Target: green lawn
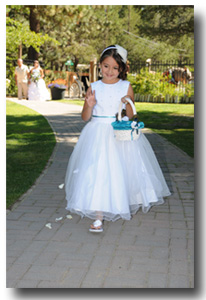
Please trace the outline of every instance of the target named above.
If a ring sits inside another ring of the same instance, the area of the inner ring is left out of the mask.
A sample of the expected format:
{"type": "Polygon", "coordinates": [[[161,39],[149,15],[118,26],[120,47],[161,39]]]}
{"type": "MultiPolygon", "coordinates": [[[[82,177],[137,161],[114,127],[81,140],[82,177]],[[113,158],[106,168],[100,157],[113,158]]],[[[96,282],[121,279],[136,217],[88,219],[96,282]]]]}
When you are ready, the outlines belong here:
{"type": "Polygon", "coordinates": [[[51,155],[56,142],[54,134],[46,119],[38,113],[28,108],[10,101],[7,101],[6,109],[7,113],[6,123],[7,129],[7,164],[6,168],[7,174],[7,208],[10,208],[19,197],[29,189],[38,177],[46,165],[47,162],[51,155]]]}
{"type": "Polygon", "coordinates": [[[150,103],[135,103],[136,109],[139,116],[139,120],[141,120],[145,123],[145,127],[150,128],[155,132],[161,135],[177,146],[189,155],[189,156],[194,157],[194,104],[172,104],[150,103]]]}
{"type": "MultiPolygon", "coordinates": [[[[137,112],[138,112],[139,120],[144,122],[146,127],[151,129],[155,132],[161,135],[177,146],[189,155],[189,156],[194,157],[194,104],[186,104],[152,103],[136,102],[135,105],[137,112]]],[[[60,100],[61,102],[71,104],[83,105],[84,101],[76,99],[74,100],[65,100],[60,100]]]]}

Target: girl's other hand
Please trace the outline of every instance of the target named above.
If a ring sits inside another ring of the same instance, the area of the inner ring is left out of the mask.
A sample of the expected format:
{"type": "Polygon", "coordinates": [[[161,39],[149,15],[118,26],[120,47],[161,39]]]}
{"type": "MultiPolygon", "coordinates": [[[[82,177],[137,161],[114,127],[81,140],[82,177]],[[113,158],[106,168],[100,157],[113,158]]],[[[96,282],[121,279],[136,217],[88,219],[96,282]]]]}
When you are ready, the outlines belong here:
{"type": "Polygon", "coordinates": [[[130,96],[128,95],[127,95],[123,97],[122,96],[121,100],[124,104],[125,103],[127,102],[126,98],[130,98],[128,99],[132,100],[130,96]]]}
{"type": "Polygon", "coordinates": [[[133,111],[131,105],[127,105],[128,102],[127,102],[126,98],[128,98],[134,103],[132,96],[128,93],[127,95],[121,98],[121,100],[124,104],[125,102],[126,110],[126,115],[130,120],[133,116],[133,111]]]}
{"type": "Polygon", "coordinates": [[[92,93],[92,91],[87,94],[85,98],[85,100],[87,103],[89,107],[93,108],[96,104],[95,93],[95,89],[92,93]]]}

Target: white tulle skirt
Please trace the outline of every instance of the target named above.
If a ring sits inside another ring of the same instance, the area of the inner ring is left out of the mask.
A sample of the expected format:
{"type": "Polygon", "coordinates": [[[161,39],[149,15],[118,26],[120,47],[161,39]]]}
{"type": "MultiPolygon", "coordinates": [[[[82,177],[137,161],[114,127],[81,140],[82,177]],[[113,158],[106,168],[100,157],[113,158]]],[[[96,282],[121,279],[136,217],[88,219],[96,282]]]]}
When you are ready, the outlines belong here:
{"type": "Polygon", "coordinates": [[[36,83],[32,82],[29,84],[28,93],[28,100],[35,101],[44,101],[49,100],[51,99],[50,94],[46,87],[45,83],[43,79],[38,79],[40,80],[36,83]]]}
{"type": "Polygon", "coordinates": [[[116,141],[110,119],[93,118],[84,128],[70,158],[66,174],[65,183],[65,188],[67,203],[66,209],[83,217],[85,216],[92,219],[96,219],[97,215],[101,215],[105,220],[114,221],[120,218],[127,220],[131,219],[131,215],[136,213],[141,206],[144,213],[148,212],[152,205],[158,205],[164,203],[163,197],[171,195],[154,153],[146,137],[141,133],[139,139],[134,141],[116,141]]]}

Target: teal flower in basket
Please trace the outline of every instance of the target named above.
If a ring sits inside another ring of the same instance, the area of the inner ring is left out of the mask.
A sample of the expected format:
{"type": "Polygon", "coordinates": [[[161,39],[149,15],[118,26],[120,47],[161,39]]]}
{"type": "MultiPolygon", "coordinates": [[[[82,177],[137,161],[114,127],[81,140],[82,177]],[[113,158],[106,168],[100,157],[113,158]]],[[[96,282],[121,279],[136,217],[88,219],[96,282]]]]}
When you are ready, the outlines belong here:
{"type": "Polygon", "coordinates": [[[138,122],[138,129],[143,129],[144,127],[145,126],[143,122],[138,122]]]}

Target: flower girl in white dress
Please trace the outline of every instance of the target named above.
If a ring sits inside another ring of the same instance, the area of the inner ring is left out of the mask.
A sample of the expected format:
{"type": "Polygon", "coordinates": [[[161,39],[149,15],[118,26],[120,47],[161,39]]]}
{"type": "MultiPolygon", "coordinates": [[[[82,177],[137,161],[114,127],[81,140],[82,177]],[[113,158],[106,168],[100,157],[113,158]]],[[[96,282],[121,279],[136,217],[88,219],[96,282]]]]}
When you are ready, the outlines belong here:
{"type": "Polygon", "coordinates": [[[29,79],[28,100],[37,101],[43,101],[50,100],[50,94],[46,87],[45,83],[43,79],[44,75],[42,68],[39,65],[39,63],[36,59],[34,62],[34,66],[31,70],[29,75],[29,79]]]}
{"type": "MultiPolygon", "coordinates": [[[[163,197],[171,195],[155,155],[149,143],[144,134],[140,132],[139,139],[132,141],[115,141],[113,128],[111,124],[116,118],[115,116],[118,111],[120,102],[126,102],[125,98],[128,97],[134,102],[134,94],[131,85],[126,79],[127,68],[126,64],[127,56],[127,51],[119,45],[113,45],[106,48],[102,53],[100,59],[101,72],[102,72],[103,79],[93,83],[87,92],[84,105],[82,112],[82,118],[85,122],[91,119],[82,131],[79,139],[69,160],[65,181],[65,188],[67,203],[66,209],[83,217],[85,216],[95,220],[89,230],[92,232],[103,232],[103,220],[114,221],[120,218],[127,220],[131,220],[131,215],[136,213],[141,206],[143,212],[147,213],[152,205],[158,205],[164,203],[163,197]]],[[[130,118],[134,115],[130,105],[126,105],[126,115],[130,118]]]]}

